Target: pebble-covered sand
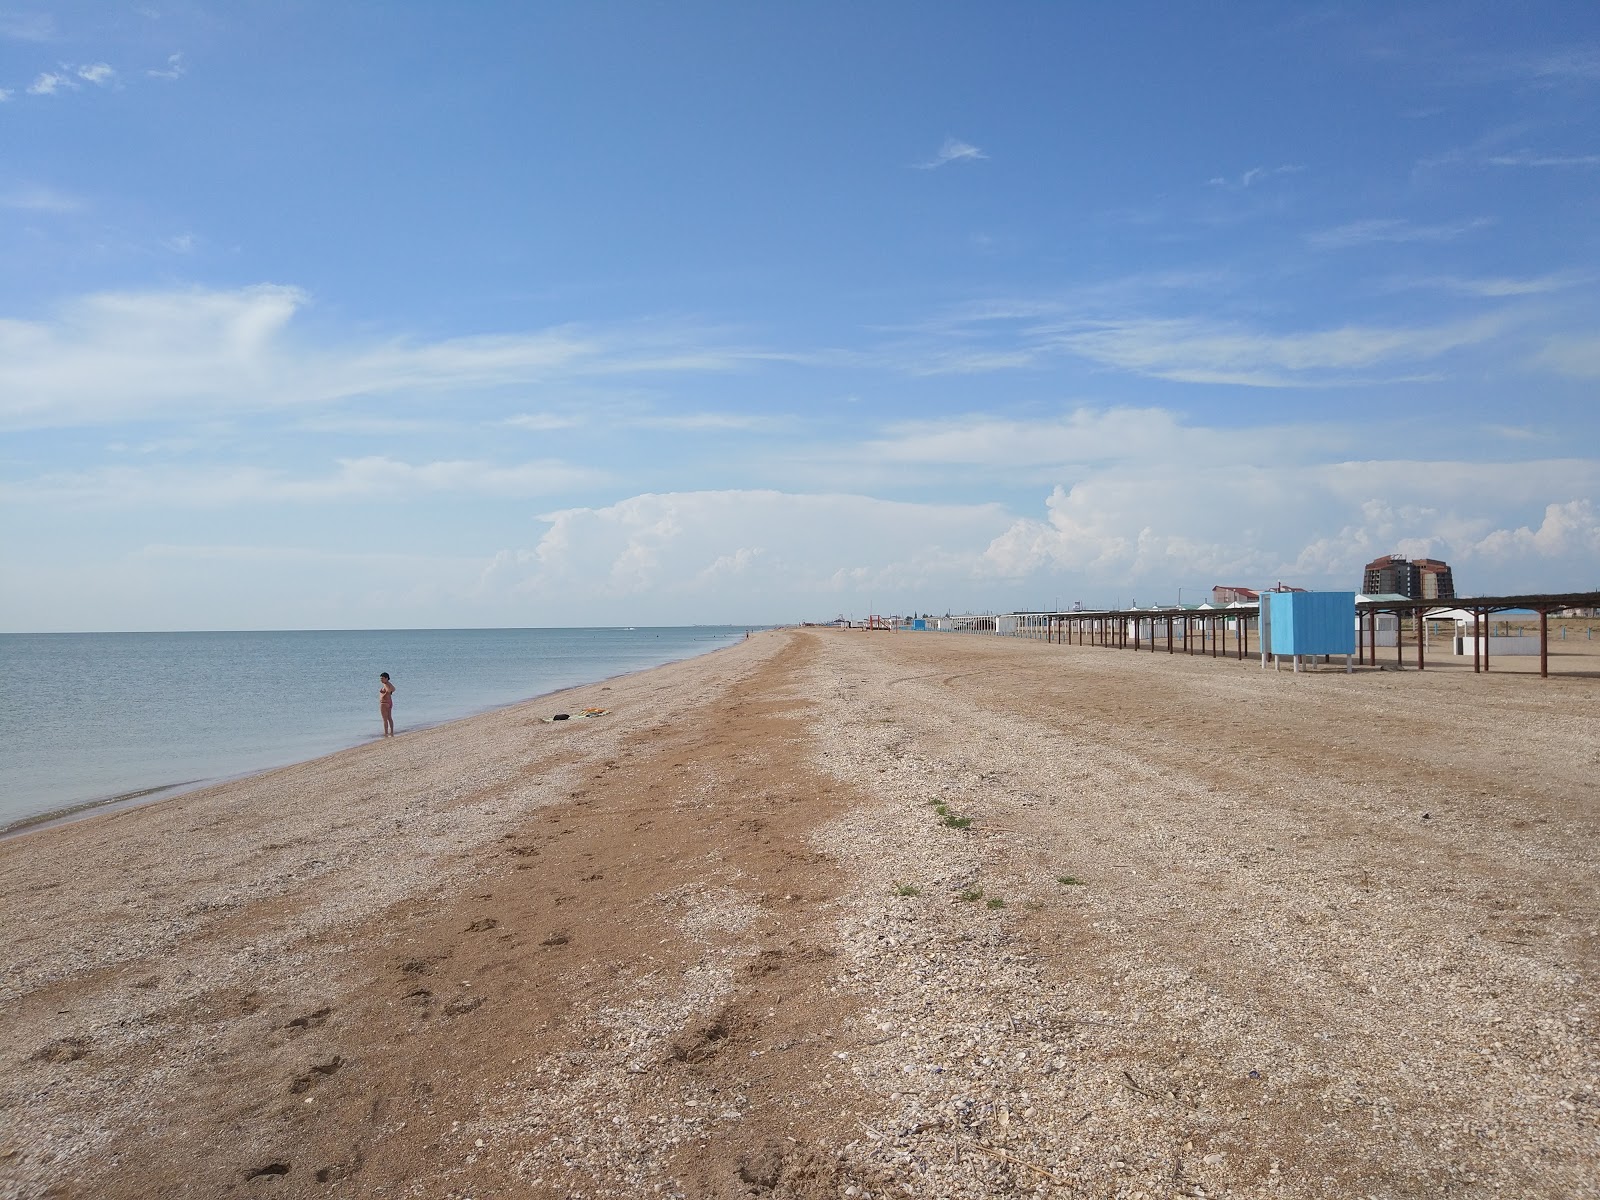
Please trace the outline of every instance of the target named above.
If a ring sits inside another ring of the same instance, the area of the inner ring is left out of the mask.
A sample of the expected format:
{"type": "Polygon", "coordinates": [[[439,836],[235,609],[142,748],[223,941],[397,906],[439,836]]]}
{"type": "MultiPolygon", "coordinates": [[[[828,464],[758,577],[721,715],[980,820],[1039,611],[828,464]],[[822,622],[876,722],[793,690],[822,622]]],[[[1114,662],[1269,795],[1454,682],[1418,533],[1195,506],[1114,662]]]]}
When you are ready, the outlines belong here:
{"type": "Polygon", "coordinates": [[[969,636],[799,629],[772,633],[706,656],[186,796],[0,842],[0,1197],[291,1196],[524,1197],[1139,1197],[1600,1196],[1600,670],[1539,678],[1456,670],[1264,673],[1258,663],[969,636]],[[551,723],[589,706],[605,715],[551,723]]]}

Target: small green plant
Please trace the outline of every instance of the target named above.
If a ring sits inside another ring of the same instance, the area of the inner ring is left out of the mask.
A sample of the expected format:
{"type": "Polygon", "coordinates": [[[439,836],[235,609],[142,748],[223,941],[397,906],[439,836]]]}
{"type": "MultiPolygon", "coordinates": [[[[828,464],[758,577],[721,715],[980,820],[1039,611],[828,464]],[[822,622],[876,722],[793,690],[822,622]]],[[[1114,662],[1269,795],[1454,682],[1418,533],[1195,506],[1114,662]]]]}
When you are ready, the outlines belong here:
{"type": "Polygon", "coordinates": [[[1006,901],[1000,897],[990,897],[986,900],[986,904],[989,909],[999,909],[1006,907],[1006,901]]]}
{"type": "Polygon", "coordinates": [[[958,898],[964,902],[974,902],[983,898],[983,893],[981,889],[975,888],[965,889],[958,894],[958,898]]]}
{"type": "Polygon", "coordinates": [[[958,816],[946,813],[944,816],[943,824],[949,827],[957,829],[967,829],[972,823],[972,818],[968,817],[958,816]]]}
{"type": "Polygon", "coordinates": [[[941,802],[934,804],[935,812],[942,816],[948,816],[949,810],[947,805],[941,802]]]}
{"type": "Polygon", "coordinates": [[[1056,883],[1066,886],[1083,886],[1085,882],[1071,875],[1063,875],[1056,878],[1056,883]]]}
{"type": "Polygon", "coordinates": [[[917,896],[921,894],[921,890],[917,885],[910,883],[900,883],[895,885],[892,893],[896,896],[917,896]]]}

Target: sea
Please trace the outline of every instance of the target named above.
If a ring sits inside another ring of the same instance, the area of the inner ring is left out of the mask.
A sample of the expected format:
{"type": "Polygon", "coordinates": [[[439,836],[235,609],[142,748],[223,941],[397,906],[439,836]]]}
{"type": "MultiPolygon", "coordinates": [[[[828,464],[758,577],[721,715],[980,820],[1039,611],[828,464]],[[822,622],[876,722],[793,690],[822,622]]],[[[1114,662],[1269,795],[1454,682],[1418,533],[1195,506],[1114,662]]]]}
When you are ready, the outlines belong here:
{"type": "Polygon", "coordinates": [[[209,783],[318,757],[381,735],[377,676],[387,670],[395,684],[394,717],[399,732],[449,721],[571,687],[703,654],[744,638],[746,626],[619,628],[0,634],[0,832],[112,804],[143,802],[209,783]]]}

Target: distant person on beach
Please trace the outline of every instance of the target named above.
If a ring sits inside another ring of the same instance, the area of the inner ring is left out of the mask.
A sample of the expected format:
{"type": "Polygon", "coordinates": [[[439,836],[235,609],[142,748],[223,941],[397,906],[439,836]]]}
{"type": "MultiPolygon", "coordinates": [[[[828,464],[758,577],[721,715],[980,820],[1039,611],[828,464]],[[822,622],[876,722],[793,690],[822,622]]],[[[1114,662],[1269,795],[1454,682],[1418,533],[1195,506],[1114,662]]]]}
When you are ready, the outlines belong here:
{"type": "Polygon", "coordinates": [[[395,732],[392,711],[393,704],[392,697],[396,690],[387,672],[381,672],[380,677],[379,699],[380,707],[380,713],[383,724],[383,737],[393,736],[395,732]]]}

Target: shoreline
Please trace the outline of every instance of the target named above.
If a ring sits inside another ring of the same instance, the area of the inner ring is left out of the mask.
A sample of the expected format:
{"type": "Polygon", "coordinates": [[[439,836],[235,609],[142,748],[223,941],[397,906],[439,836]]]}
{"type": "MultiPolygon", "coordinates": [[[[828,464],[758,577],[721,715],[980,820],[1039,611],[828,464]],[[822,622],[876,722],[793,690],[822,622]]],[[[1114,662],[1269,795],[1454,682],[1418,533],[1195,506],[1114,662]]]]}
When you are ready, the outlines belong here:
{"type": "MultiPolygon", "coordinates": [[[[103,813],[114,812],[172,799],[195,790],[248,779],[344,752],[383,739],[381,733],[367,735],[325,751],[237,772],[228,772],[179,782],[150,785],[108,795],[74,800],[21,816],[0,824],[0,842],[47,828],[70,823],[103,813]]],[[[412,733],[467,720],[597,683],[605,683],[637,672],[620,671],[615,673],[504,702],[472,707],[457,715],[407,726],[401,733],[412,733]]],[[[683,661],[715,653],[737,642],[731,641],[668,662],[683,661]]],[[[712,626],[685,626],[694,629],[724,628],[712,626]]]]}
{"type": "Polygon", "coordinates": [[[536,701],[0,844],[0,996],[0,1191],[19,1200],[272,1190],[284,1196],[450,1194],[836,1197],[843,1193],[997,1197],[1196,1193],[1255,1198],[1439,1194],[1565,1197],[1600,1188],[1600,903],[1593,894],[1600,826],[1593,790],[1600,683],[1510,679],[1489,690],[1458,673],[1280,674],[1225,660],[1152,658],[1009,639],[864,639],[847,632],[785,629],[697,657],[556,694],[567,711],[606,706],[603,719],[548,723],[536,701]]]}

